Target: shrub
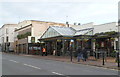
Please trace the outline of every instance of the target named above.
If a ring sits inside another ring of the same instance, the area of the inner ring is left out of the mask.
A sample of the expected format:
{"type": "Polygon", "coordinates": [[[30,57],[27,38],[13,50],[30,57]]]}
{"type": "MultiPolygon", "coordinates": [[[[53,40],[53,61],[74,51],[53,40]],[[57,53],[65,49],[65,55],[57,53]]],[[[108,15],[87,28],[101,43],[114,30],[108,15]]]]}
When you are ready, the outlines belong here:
{"type": "Polygon", "coordinates": [[[17,35],[17,38],[19,39],[28,38],[26,37],[31,36],[31,32],[27,32],[24,34],[17,35]]]}

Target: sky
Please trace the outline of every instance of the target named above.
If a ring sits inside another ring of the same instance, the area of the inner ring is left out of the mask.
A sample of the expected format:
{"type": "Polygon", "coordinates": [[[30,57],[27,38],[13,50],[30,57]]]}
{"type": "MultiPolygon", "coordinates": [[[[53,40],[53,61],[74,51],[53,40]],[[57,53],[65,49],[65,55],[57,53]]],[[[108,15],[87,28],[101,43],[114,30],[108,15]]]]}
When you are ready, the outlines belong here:
{"type": "Polygon", "coordinates": [[[67,21],[71,24],[75,23],[79,23],[83,24],[91,22],[94,22],[96,24],[102,24],[112,22],[117,22],[118,20],[118,4],[119,0],[0,0],[0,27],[4,24],[16,24],[25,20],[32,20],[47,21],[54,22],[65,23],[67,21]]]}

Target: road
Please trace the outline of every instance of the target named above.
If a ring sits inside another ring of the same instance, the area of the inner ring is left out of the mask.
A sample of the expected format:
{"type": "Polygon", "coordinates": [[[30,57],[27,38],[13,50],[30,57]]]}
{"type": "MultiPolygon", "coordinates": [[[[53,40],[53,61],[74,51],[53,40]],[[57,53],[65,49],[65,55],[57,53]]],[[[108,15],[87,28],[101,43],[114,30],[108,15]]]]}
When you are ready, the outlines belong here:
{"type": "Polygon", "coordinates": [[[99,67],[93,66],[84,65],[80,64],[76,64],[68,62],[64,62],[49,60],[42,59],[29,57],[27,56],[21,56],[10,54],[2,54],[2,75],[59,75],[63,76],[74,75],[118,75],[118,71],[114,70],[107,69],[99,67]]]}

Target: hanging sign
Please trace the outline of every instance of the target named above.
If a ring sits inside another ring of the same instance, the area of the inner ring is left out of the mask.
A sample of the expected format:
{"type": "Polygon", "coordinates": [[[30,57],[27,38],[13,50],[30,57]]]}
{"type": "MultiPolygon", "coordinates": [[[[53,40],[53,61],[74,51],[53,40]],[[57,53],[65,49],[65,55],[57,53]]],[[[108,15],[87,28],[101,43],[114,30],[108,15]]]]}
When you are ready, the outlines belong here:
{"type": "Polygon", "coordinates": [[[57,42],[61,42],[61,40],[57,40],[57,42]]]}
{"type": "Polygon", "coordinates": [[[31,43],[35,43],[35,37],[31,37],[31,43]]]}

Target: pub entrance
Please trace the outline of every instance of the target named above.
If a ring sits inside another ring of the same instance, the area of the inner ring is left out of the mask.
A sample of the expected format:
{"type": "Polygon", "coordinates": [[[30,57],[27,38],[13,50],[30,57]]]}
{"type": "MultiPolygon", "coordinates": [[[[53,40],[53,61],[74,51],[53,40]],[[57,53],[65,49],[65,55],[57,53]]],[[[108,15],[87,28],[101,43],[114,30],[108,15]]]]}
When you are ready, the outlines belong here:
{"type": "Polygon", "coordinates": [[[41,52],[41,47],[40,43],[29,43],[28,46],[28,54],[37,55],[39,55],[41,52]]]}

